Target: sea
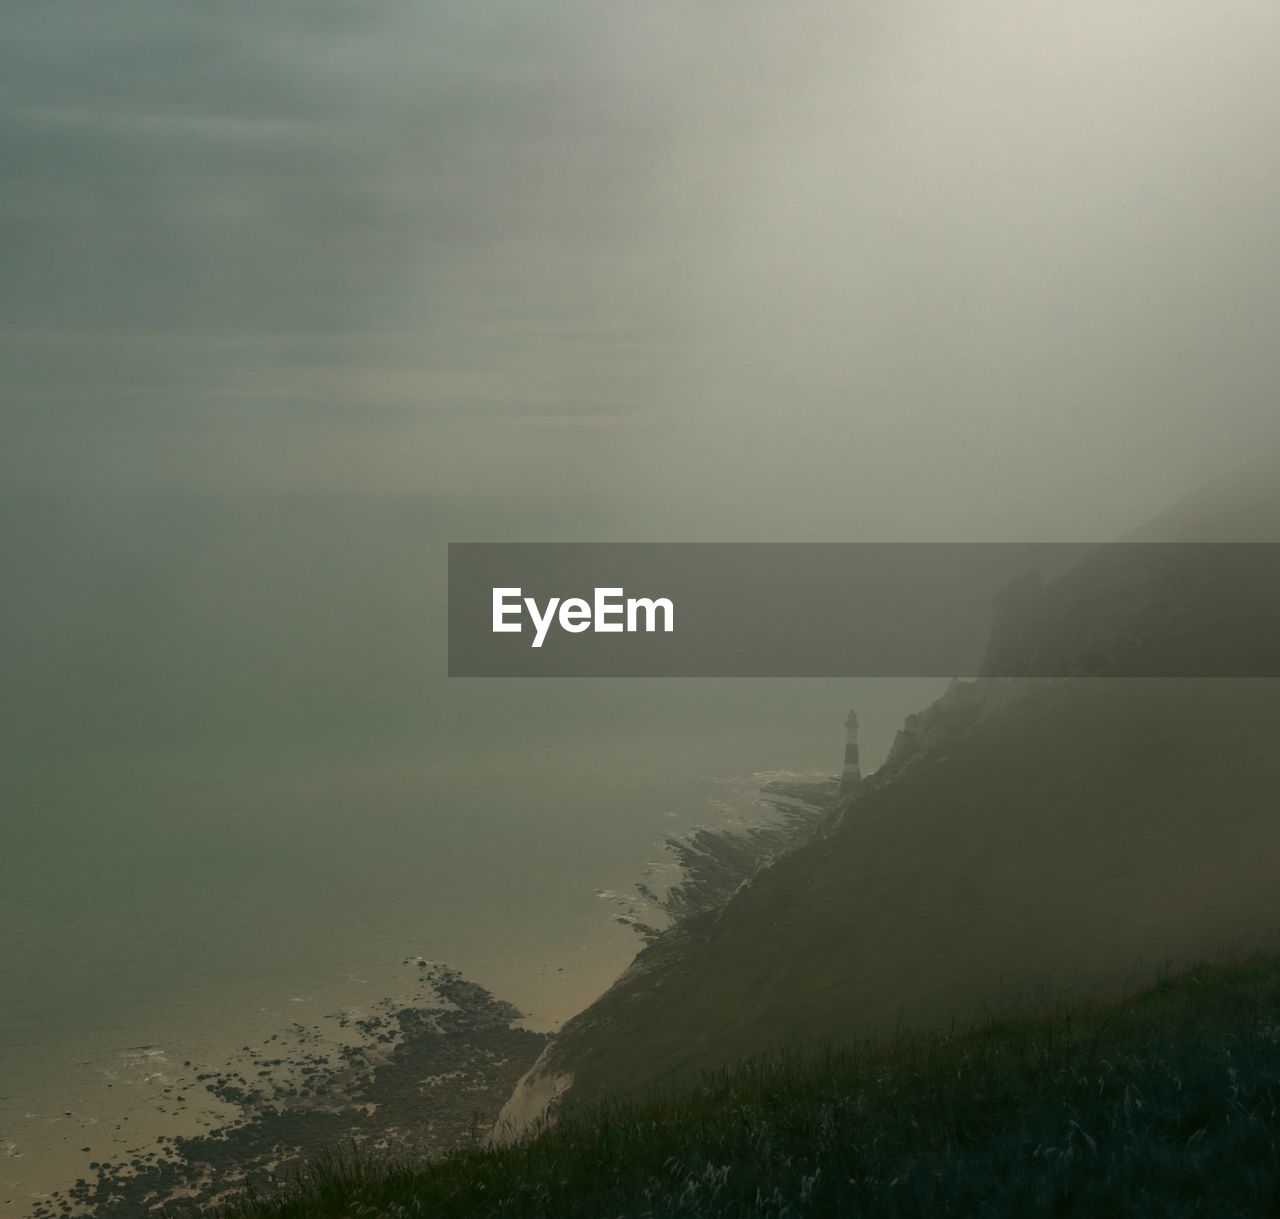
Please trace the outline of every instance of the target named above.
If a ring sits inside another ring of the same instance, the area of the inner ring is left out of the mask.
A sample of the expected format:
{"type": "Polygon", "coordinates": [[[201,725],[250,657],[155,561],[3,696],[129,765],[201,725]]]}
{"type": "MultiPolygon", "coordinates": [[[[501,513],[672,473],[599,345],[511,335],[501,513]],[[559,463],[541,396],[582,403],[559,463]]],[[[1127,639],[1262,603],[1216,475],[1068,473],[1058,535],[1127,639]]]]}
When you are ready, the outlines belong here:
{"type": "Polygon", "coordinates": [[[255,502],[59,497],[6,502],[0,525],[7,593],[0,607],[0,741],[0,1217],[16,1219],[99,1165],[153,1154],[160,1143],[236,1121],[235,1100],[195,1085],[263,1044],[322,1038],[332,1052],[361,1020],[418,994],[424,963],[454,971],[520,1011],[526,1028],[550,1033],[604,991],[644,945],[633,924],[663,925],[646,897],[680,880],[671,840],[700,826],[741,829],[779,815],[763,791],[778,780],[836,775],[842,762],[845,711],[859,707],[868,763],[884,755],[904,715],[928,703],[942,682],[569,680],[460,682],[447,677],[444,650],[445,541],[469,533],[431,505],[340,499],[255,502]]]}
{"type": "Polygon", "coordinates": [[[346,1026],[389,1004],[412,1000],[420,962],[444,963],[521,1010],[528,1028],[550,1032],[607,988],[643,945],[633,923],[662,927],[665,917],[636,887],[659,894],[681,877],[670,843],[699,825],[734,831],[777,818],[766,788],[777,782],[820,780],[821,771],[789,768],[716,774],[716,758],[673,742],[660,758],[618,745],[575,760],[523,759],[513,749],[483,763],[387,761],[360,768],[240,775],[197,783],[182,774],[67,776],[67,786],[94,802],[95,816],[74,826],[50,812],[6,829],[0,876],[4,897],[0,945],[0,1214],[17,1217],[105,1161],[128,1161],[163,1139],[198,1133],[236,1119],[226,1102],[179,1086],[236,1060],[243,1050],[308,1029],[326,1029],[334,1050],[346,1026]]]}

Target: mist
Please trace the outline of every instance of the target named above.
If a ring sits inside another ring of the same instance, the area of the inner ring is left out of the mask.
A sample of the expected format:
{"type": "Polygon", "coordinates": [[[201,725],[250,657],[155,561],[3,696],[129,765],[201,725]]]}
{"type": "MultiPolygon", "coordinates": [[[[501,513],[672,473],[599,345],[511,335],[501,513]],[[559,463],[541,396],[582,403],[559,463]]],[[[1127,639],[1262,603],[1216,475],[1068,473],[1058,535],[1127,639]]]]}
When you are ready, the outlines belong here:
{"type": "MultiPolygon", "coordinates": [[[[1278,178],[1280,16],[1271,5],[809,5],[802,14],[767,5],[313,5],[285,11],[238,3],[210,11],[134,3],[10,6],[0,56],[0,120],[6,152],[0,328],[10,713],[29,758],[95,742],[256,750],[475,747],[518,735],[645,734],[673,717],[717,736],[779,740],[778,755],[834,753],[850,683],[620,683],[468,685],[443,678],[444,543],[451,540],[1100,539],[1119,535],[1277,440],[1278,178]]],[[[880,685],[867,724],[873,758],[932,687],[880,685]]]]}
{"type": "Polygon", "coordinates": [[[950,673],[933,680],[449,680],[446,661],[446,544],[470,541],[1103,541],[1139,531],[1176,501],[1280,452],[1280,241],[1280,8],[1264,1],[1124,0],[765,4],[755,0],[619,5],[563,0],[184,5],[150,0],[7,0],[0,29],[0,686],[0,1049],[11,1049],[0,1113],[13,1171],[51,1184],[89,1173],[69,1108],[112,1130],[143,1094],[105,1082],[132,1070],[120,1047],[167,1045],[176,1061],[215,1062],[297,1020],[395,995],[415,957],[447,962],[550,1027],[605,991],[640,947],[615,903],[669,863],[669,836],[701,824],[740,827],[770,775],[839,771],[847,710],[857,708],[866,771],[883,761],[905,716],[936,699],[950,673]]]}
{"type": "Polygon", "coordinates": [[[1188,2],[1160,4],[809,5],[802,15],[765,5],[648,5],[635,12],[588,4],[222,6],[215,13],[144,3],[10,6],[2,48],[6,271],[1,291],[7,485],[212,495],[341,493],[443,497],[491,536],[760,538],[1114,536],[1276,438],[1274,399],[1280,370],[1268,326],[1277,304],[1277,25],[1275,6],[1244,2],[1213,10],[1188,2]]]}

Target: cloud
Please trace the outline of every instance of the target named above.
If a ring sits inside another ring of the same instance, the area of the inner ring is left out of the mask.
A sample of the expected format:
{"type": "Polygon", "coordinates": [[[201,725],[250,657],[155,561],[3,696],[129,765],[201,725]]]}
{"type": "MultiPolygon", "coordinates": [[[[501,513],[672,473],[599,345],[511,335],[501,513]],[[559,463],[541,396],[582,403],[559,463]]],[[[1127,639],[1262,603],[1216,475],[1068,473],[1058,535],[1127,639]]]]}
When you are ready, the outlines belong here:
{"type": "Polygon", "coordinates": [[[329,487],[478,491],[494,476],[531,493],[555,468],[563,495],[668,537],[690,530],[923,532],[1017,528],[1091,534],[1117,532],[1245,452],[1273,444],[1280,368],[1269,333],[1280,277],[1270,232],[1277,205],[1277,15],[1251,1],[1222,12],[1180,0],[1155,19],[1143,4],[854,5],[495,3],[188,7],[123,0],[113,5],[13,3],[0,56],[0,138],[7,149],[0,318],[6,475],[23,481],[329,487]]]}

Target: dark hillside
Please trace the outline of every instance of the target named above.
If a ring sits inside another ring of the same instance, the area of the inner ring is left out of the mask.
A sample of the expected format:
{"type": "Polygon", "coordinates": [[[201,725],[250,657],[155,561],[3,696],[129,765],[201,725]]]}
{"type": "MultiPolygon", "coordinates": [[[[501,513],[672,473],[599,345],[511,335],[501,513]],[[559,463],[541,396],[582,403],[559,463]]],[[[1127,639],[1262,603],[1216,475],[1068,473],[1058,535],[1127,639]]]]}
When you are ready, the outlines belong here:
{"type": "Polygon", "coordinates": [[[1111,1002],[1055,1007],[954,1032],[905,1032],[881,1044],[862,1044],[840,1052],[782,1056],[738,1064],[674,1095],[665,1091],[573,1115],[519,1147],[478,1147],[430,1164],[345,1156],[312,1165],[295,1186],[227,1208],[222,1219],[288,1219],[529,1217],[567,1219],[815,1219],[819,1216],[1023,1219],[1057,1216],[1245,1217],[1280,1212],[1280,964],[1274,957],[1194,970],[1111,1002]]]}
{"type": "Polygon", "coordinates": [[[1041,684],[932,754],[919,755],[895,778],[866,792],[831,836],[780,861],[721,910],[692,919],[649,949],[611,991],[569,1025],[551,1049],[543,1071],[572,1073],[571,1101],[587,1101],[785,1045],[838,1040],[972,1014],[976,1006],[1071,988],[1113,987],[1152,974],[1164,961],[1213,955],[1225,945],[1264,938],[1280,928],[1280,681],[1095,680],[1041,684]]]}
{"type": "Polygon", "coordinates": [[[572,1105],[770,1050],[970,1016],[979,1004],[1015,1004],[1039,995],[1114,987],[1149,976],[1164,962],[1192,959],[1274,936],[1280,921],[1280,679],[1241,677],[1190,680],[1131,675],[1169,671],[1169,657],[1191,651],[1209,672],[1250,673],[1255,657],[1280,647],[1280,590],[1269,560],[1253,566],[1247,547],[1206,545],[1205,540],[1280,538],[1280,495],[1273,480],[1260,477],[1206,490],[1140,531],[1145,540],[1191,539],[1193,544],[1103,548],[1045,587],[1033,580],[1013,586],[996,610],[988,656],[993,673],[1057,672],[1077,675],[1054,681],[1004,678],[954,684],[937,704],[908,720],[885,766],[867,782],[829,835],[768,868],[721,909],[686,920],[651,946],[608,993],[565,1027],[505,1111],[517,1128],[557,1091],[572,1105]]]}

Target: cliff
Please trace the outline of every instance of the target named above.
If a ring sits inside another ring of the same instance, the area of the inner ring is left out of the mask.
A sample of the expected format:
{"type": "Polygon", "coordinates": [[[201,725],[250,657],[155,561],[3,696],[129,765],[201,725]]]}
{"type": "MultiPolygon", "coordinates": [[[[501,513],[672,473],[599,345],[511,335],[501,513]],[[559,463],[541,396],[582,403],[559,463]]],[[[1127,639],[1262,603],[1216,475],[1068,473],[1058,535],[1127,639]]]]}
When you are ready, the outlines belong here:
{"type": "Polygon", "coordinates": [[[1280,680],[1083,677],[1144,666],[1172,646],[1246,659],[1274,633],[1269,624],[1243,619],[1215,588],[1212,568],[1176,566],[1176,547],[1135,571],[1105,552],[1049,585],[1016,587],[999,608],[990,643],[993,669],[1058,648],[1082,676],[1055,680],[984,679],[953,683],[940,700],[906,722],[884,767],[863,783],[842,820],[820,839],[773,863],[717,910],[692,915],[653,943],[610,991],[566,1026],[522,1089],[572,1079],[557,1103],[571,1107],[609,1094],[692,1081],[700,1071],[785,1045],[812,1046],[970,1015],[982,1005],[1022,1005],[1038,996],[1120,986],[1151,975],[1165,962],[1212,955],[1228,945],[1264,940],[1280,929],[1273,860],[1280,857],[1280,680]]]}

